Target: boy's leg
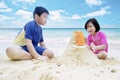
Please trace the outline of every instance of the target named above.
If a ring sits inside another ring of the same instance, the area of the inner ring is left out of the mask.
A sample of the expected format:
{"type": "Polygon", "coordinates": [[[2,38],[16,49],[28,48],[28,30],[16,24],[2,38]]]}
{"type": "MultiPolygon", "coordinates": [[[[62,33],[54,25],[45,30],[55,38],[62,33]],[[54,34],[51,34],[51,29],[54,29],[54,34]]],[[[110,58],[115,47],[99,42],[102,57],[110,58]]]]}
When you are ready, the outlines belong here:
{"type": "Polygon", "coordinates": [[[43,55],[45,57],[46,56],[48,58],[53,58],[54,56],[53,52],[51,50],[43,48],[44,47],[39,46],[35,46],[35,49],[40,56],[41,54],[43,58],[43,55]]]}
{"type": "Polygon", "coordinates": [[[46,56],[49,58],[53,58],[54,56],[54,54],[51,50],[47,49],[43,52],[43,54],[41,55],[46,56]]]}
{"type": "Polygon", "coordinates": [[[9,58],[13,60],[28,60],[33,58],[29,53],[24,50],[20,47],[20,46],[15,45],[11,46],[6,49],[6,53],[9,58]]]}
{"type": "Polygon", "coordinates": [[[107,57],[107,53],[104,51],[100,51],[97,55],[98,59],[103,59],[104,61],[107,57]]]}

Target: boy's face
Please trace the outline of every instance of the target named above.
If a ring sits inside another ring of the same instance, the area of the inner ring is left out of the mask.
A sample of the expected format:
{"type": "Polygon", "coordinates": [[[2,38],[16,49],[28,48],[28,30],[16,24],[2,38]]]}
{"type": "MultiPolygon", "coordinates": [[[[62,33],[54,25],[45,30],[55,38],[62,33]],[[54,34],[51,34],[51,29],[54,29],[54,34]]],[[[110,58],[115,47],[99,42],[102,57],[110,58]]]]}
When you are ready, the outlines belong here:
{"type": "Polygon", "coordinates": [[[44,13],[39,16],[37,15],[35,19],[36,19],[37,23],[40,25],[45,25],[47,21],[48,15],[47,13],[44,13]]]}

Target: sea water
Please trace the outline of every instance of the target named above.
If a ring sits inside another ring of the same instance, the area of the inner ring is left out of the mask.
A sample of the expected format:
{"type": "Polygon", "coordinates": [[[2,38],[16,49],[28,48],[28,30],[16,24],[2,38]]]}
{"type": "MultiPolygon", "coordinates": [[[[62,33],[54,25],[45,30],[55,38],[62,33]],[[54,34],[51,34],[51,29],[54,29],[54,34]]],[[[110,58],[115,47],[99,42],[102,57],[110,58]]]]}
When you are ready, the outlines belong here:
{"type": "MultiPolygon", "coordinates": [[[[72,37],[74,31],[81,31],[84,33],[85,37],[87,37],[88,33],[85,29],[81,28],[43,28],[43,34],[45,38],[64,38],[62,39],[72,37]]],[[[104,32],[109,42],[110,41],[115,42],[119,42],[120,40],[120,28],[102,28],[101,31],[104,32]]],[[[18,34],[22,29],[23,28],[0,28],[0,38],[7,38],[16,37],[18,34]]]]}

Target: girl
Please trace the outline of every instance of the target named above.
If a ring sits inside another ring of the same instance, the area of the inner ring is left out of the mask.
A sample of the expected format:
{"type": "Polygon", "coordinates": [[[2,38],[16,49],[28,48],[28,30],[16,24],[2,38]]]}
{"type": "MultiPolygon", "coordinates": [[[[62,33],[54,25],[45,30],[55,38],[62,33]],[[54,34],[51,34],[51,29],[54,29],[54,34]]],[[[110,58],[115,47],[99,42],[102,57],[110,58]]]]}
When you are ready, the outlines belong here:
{"type": "Polygon", "coordinates": [[[100,26],[96,19],[94,18],[92,18],[88,20],[85,24],[85,28],[88,32],[89,33],[90,33],[87,38],[87,44],[90,48],[92,51],[93,52],[96,54],[99,59],[106,59],[107,58],[108,46],[108,45],[105,34],[104,33],[100,31],[100,26]]]}

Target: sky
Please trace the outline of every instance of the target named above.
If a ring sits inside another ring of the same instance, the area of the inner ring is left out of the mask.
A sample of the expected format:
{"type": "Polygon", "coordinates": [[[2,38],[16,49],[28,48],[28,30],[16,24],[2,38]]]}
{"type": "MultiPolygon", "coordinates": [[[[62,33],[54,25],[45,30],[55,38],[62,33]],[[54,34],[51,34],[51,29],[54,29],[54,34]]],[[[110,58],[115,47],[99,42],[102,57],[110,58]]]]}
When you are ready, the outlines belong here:
{"type": "Polygon", "coordinates": [[[103,28],[120,28],[120,7],[119,5],[120,1],[118,0],[0,0],[0,28],[20,28],[24,27],[25,24],[29,21],[33,20],[33,12],[35,7],[38,6],[42,6],[46,8],[49,12],[50,14],[48,18],[47,23],[45,26],[42,27],[47,28],[84,28],[85,22],[90,18],[96,18],[99,23],[102,29],[103,28]]]}

